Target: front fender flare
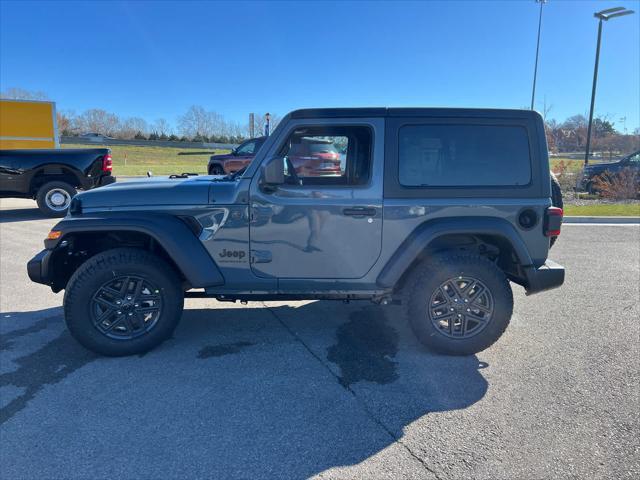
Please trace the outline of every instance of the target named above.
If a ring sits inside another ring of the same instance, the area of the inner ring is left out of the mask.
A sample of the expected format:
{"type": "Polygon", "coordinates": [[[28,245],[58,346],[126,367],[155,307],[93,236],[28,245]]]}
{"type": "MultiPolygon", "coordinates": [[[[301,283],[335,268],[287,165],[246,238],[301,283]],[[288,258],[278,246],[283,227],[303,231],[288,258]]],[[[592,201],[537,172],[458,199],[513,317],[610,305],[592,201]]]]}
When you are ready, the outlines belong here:
{"type": "Polygon", "coordinates": [[[192,287],[197,288],[217,286],[224,284],[224,279],[218,267],[205,248],[196,236],[183,221],[173,215],[135,212],[119,213],[106,212],[74,217],[67,217],[56,225],[53,230],[61,231],[62,235],[56,240],[45,240],[45,248],[53,250],[68,236],[77,233],[126,231],[145,233],[155,240],[168,254],[192,287]]]}
{"type": "Polygon", "coordinates": [[[524,267],[531,266],[533,262],[521,237],[510,223],[500,218],[492,217],[461,217],[453,219],[451,218],[430,220],[417,227],[401,245],[392,256],[381,271],[375,283],[382,288],[393,288],[402,276],[411,266],[418,257],[431,242],[440,236],[454,234],[487,235],[500,236],[510,243],[518,259],[520,265],[524,267]]]}

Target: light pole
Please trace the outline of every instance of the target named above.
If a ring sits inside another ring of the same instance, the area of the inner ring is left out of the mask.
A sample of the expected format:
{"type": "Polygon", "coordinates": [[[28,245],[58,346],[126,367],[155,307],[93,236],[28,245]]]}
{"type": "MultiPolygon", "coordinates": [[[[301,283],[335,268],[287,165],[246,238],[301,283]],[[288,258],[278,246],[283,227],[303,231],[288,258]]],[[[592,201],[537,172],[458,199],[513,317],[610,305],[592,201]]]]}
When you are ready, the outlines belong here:
{"type": "Polygon", "coordinates": [[[599,19],[595,62],[593,80],[591,100],[589,117],[584,164],[587,166],[590,152],[590,145],[594,108],[597,79],[602,30],[603,20],[607,21],[612,18],[633,14],[634,10],[629,10],[623,7],[617,7],[594,13],[594,17],[599,19]]]}
{"type": "Polygon", "coordinates": [[[547,0],[534,0],[540,4],[539,15],[539,19],[537,39],[537,43],[535,61],[534,74],[532,91],[531,106],[531,110],[535,109],[534,108],[535,92],[536,87],[537,73],[538,62],[540,41],[541,29],[542,14],[543,6],[547,0]]]}
{"type": "Polygon", "coordinates": [[[270,113],[266,113],[265,116],[266,123],[265,124],[265,136],[269,136],[270,132],[270,120],[271,116],[270,113]]]}

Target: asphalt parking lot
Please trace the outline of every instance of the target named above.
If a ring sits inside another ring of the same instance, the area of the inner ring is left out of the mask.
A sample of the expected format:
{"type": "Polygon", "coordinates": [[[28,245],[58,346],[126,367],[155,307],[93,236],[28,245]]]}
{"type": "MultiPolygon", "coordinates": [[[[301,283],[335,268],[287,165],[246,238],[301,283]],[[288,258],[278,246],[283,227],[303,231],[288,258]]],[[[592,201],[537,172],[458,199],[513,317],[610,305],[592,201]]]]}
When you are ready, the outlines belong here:
{"type": "Polygon", "coordinates": [[[515,285],[515,313],[508,331],[496,345],[474,357],[458,358],[431,355],[416,342],[402,317],[400,307],[377,307],[366,303],[302,302],[232,305],[205,299],[187,299],[185,313],[174,338],[144,356],[114,359],[95,356],[76,344],[65,329],[61,309],[62,295],[28,281],[25,267],[55,220],[43,219],[31,201],[2,200],[0,215],[0,478],[88,478],[436,478],[441,479],[640,478],[639,414],[640,410],[640,226],[567,225],[550,257],[567,267],[566,284],[560,289],[529,298],[515,285]]]}

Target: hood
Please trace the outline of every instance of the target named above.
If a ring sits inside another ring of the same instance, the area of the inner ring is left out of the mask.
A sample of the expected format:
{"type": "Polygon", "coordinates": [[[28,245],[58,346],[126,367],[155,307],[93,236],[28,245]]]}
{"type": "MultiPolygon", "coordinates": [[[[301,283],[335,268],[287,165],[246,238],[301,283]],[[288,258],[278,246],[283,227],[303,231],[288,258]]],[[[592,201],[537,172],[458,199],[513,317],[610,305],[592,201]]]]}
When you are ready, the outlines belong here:
{"type": "Polygon", "coordinates": [[[83,192],[76,196],[81,200],[83,208],[110,207],[150,206],[165,205],[206,205],[209,201],[209,190],[213,182],[211,176],[197,176],[199,177],[180,178],[158,177],[146,178],[139,180],[120,182],[83,192]]]}

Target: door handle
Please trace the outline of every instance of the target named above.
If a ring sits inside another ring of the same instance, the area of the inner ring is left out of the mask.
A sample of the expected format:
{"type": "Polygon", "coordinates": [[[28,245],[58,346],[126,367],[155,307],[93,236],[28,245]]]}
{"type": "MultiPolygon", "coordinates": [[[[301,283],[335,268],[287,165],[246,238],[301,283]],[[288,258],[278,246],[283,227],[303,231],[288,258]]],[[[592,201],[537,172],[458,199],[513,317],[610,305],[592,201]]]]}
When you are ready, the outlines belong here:
{"type": "Polygon", "coordinates": [[[376,216],[376,209],[371,207],[352,207],[343,209],[343,214],[349,216],[376,216]]]}

